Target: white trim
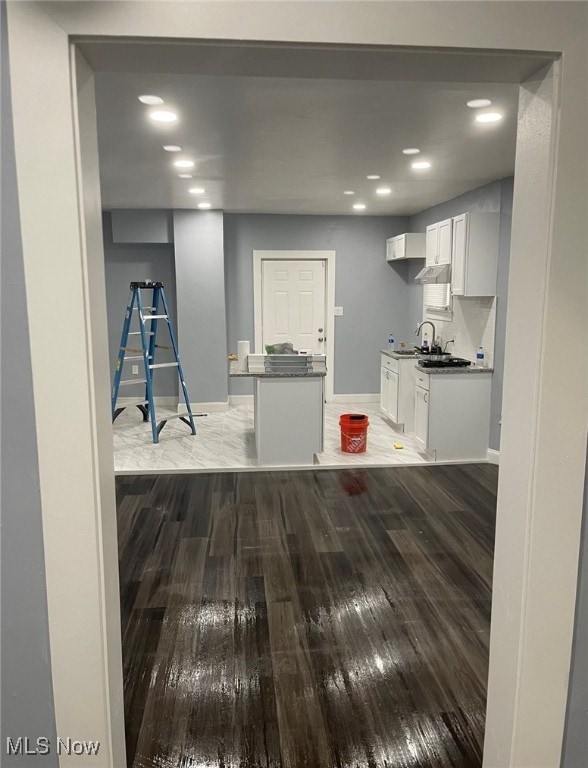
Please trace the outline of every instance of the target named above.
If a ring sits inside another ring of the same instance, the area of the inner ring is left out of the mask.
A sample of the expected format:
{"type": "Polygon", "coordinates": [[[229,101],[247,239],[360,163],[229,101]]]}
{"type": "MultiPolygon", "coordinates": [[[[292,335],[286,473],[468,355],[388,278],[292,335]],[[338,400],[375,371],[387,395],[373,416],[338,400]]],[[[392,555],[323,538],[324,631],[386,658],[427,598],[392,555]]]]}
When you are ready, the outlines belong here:
{"type": "MultiPolygon", "coordinates": [[[[229,410],[229,401],[196,402],[190,404],[193,414],[199,413],[220,412],[225,412],[229,410]]],[[[178,405],[178,412],[184,410],[184,402],[178,405]]]]}
{"type": "Polygon", "coordinates": [[[374,394],[335,394],[333,400],[334,403],[379,403],[381,397],[379,393],[374,394]]]}
{"type": "Polygon", "coordinates": [[[492,449],[488,449],[487,454],[487,458],[488,462],[497,465],[499,465],[500,454],[499,450],[492,449]]]}
{"type": "Polygon", "coordinates": [[[255,353],[262,353],[262,260],[320,260],[325,261],[326,269],[326,327],[327,349],[327,374],[325,378],[325,402],[333,402],[334,394],[334,358],[335,336],[335,263],[336,251],[290,250],[253,250],[254,311],[255,353]]]}
{"type": "Polygon", "coordinates": [[[229,407],[233,406],[248,405],[254,405],[254,395],[229,395],[229,407]]]}

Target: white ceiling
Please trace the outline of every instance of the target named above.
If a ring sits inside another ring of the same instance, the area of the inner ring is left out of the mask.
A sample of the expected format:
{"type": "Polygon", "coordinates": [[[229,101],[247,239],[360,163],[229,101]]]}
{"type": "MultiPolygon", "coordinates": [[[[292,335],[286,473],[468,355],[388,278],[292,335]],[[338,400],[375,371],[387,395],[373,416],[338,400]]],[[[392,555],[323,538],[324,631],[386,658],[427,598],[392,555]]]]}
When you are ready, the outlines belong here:
{"type": "Polygon", "coordinates": [[[351,214],[353,201],[367,204],[364,214],[409,215],[487,183],[512,174],[514,167],[518,86],[515,82],[475,83],[470,69],[467,82],[453,83],[415,80],[357,79],[347,72],[344,77],[281,76],[214,74],[127,72],[98,72],[96,77],[99,147],[103,204],[105,208],[193,208],[201,198],[188,194],[189,186],[203,186],[212,206],[226,211],[301,214],[351,214]],[[180,116],[176,124],[156,125],[147,118],[148,109],[136,97],[145,93],[160,95],[180,116]],[[481,125],[474,122],[475,111],[466,107],[467,99],[487,97],[505,117],[499,124],[481,125]],[[180,179],[172,161],[185,156],[195,160],[192,180],[180,179]],[[432,164],[431,170],[416,172],[409,165],[414,159],[428,159],[432,164]],[[392,187],[392,194],[384,199],[374,193],[378,183],[392,187]],[[422,149],[418,158],[403,156],[401,149],[411,146],[422,149]],[[162,144],[178,144],[184,149],[181,154],[164,152],[162,144]],[[367,181],[367,174],[380,174],[381,181],[367,181]],[[347,188],[355,191],[354,197],[342,195],[347,188]]]}

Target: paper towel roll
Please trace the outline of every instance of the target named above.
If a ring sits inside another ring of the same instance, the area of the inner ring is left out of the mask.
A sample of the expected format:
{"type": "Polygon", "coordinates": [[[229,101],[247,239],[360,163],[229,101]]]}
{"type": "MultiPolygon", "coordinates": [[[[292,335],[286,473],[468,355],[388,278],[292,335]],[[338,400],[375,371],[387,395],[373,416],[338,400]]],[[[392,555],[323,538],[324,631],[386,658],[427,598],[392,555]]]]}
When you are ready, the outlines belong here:
{"type": "Polygon", "coordinates": [[[246,340],[241,340],[243,341],[238,341],[238,348],[237,352],[238,358],[238,364],[237,366],[239,371],[244,372],[248,372],[248,356],[250,353],[250,341],[246,340]]]}

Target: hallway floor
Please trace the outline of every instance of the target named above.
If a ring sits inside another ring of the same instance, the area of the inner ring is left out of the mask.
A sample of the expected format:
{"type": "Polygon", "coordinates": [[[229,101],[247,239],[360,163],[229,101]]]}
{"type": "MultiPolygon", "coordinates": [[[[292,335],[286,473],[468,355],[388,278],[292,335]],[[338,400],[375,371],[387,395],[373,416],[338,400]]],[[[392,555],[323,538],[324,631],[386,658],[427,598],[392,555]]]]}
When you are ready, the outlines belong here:
{"type": "MultiPolygon", "coordinates": [[[[153,444],[149,424],[144,423],[138,409],[128,408],[118,417],[113,426],[115,472],[128,473],[253,469],[257,467],[252,405],[232,406],[227,412],[211,413],[205,417],[196,419],[197,436],[192,436],[188,427],[177,419],[169,422],[162,431],[159,444],[153,444]]],[[[362,465],[376,466],[430,463],[430,459],[420,452],[414,437],[395,430],[390,422],[381,417],[378,403],[327,403],[325,407],[325,427],[324,452],[317,456],[316,464],[332,467],[362,465]],[[348,454],[340,450],[339,415],[350,412],[367,414],[369,419],[367,450],[362,454],[348,454]],[[402,443],[403,449],[394,449],[394,443],[402,443]]],[[[158,419],[177,412],[169,408],[157,408],[158,419]]]]}
{"type": "Polygon", "coordinates": [[[117,477],[124,672],[128,766],[132,768],[278,768],[481,768],[486,693],[497,467],[485,464],[458,465],[284,472],[149,475],[117,477]]]}

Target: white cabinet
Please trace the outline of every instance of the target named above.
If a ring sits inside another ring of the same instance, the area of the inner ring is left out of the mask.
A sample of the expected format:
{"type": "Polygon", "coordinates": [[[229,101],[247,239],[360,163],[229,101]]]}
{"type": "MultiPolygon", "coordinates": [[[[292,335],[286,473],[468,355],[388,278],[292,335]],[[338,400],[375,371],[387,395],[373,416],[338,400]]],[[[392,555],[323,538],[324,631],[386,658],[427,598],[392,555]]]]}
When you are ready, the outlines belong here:
{"type": "Polygon", "coordinates": [[[425,374],[417,370],[415,386],[415,436],[423,449],[434,455],[437,461],[468,460],[487,460],[489,436],[491,384],[492,372],[462,373],[458,372],[425,374]]]}
{"type": "Polygon", "coordinates": [[[415,373],[416,358],[396,359],[382,353],[381,358],[381,397],[380,404],[383,415],[390,419],[397,425],[405,431],[412,431],[414,427],[414,407],[415,373]]]}
{"type": "Polygon", "coordinates": [[[497,271],[500,225],[500,213],[475,213],[463,213],[453,218],[452,269],[452,294],[456,296],[496,296],[497,271]]]}
{"type": "Polygon", "coordinates": [[[405,233],[386,240],[386,257],[387,261],[393,261],[405,259],[416,259],[425,257],[425,235],[421,233],[405,233]]]}
{"type": "Polygon", "coordinates": [[[431,266],[447,264],[451,264],[452,254],[452,233],[453,219],[447,219],[430,225],[426,229],[426,265],[431,266]]]}
{"type": "Polygon", "coordinates": [[[428,443],[428,426],[429,412],[428,397],[429,393],[427,390],[417,386],[415,390],[415,437],[420,443],[422,448],[427,449],[428,443]]]}

